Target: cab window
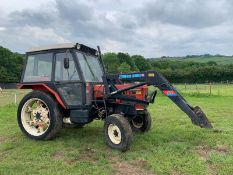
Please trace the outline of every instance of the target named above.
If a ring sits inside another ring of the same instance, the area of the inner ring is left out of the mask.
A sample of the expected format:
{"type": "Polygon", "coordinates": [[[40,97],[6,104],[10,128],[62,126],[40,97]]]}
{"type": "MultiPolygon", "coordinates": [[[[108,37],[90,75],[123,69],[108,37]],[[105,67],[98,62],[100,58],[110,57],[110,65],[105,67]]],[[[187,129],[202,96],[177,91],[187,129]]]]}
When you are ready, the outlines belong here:
{"type": "Polygon", "coordinates": [[[47,53],[43,54],[29,55],[27,61],[26,67],[24,75],[23,82],[30,82],[47,81],[51,81],[52,69],[52,53],[47,53]]]}
{"type": "Polygon", "coordinates": [[[77,71],[72,54],[68,51],[64,53],[57,53],[56,55],[56,59],[55,76],[55,81],[71,81],[80,80],[80,78],[77,71]],[[64,66],[64,58],[68,58],[69,60],[69,68],[65,69],[64,66]]]}
{"type": "Polygon", "coordinates": [[[89,55],[85,54],[85,55],[79,52],[76,52],[78,59],[79,62],[81,67],[82,73],[83,71],[84,78],[86,82],[102,82],[102,79],[103,73],[101,65],[97,57],[96,57],[89,55]]]}

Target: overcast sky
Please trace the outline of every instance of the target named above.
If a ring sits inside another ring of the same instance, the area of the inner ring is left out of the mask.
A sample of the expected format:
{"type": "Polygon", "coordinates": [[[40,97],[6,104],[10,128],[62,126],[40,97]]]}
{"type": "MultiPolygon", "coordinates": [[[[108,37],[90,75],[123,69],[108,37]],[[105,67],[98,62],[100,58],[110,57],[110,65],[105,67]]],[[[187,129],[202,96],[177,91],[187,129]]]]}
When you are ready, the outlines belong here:
{"type": "Polygon", "coordinates": [[[233,55],[233,0],[129,0],[29,0],[0,0],[0,45],[17,52],[24,53],[29,47],[36,46],[60,43],[79,42],[94,47],[99,44],[104,52],[119,51],[131,54],[140,54],[146,57],[173,56],[178,56],[194,54],[206,54],[204,53],[216,54],[233,55]]]}

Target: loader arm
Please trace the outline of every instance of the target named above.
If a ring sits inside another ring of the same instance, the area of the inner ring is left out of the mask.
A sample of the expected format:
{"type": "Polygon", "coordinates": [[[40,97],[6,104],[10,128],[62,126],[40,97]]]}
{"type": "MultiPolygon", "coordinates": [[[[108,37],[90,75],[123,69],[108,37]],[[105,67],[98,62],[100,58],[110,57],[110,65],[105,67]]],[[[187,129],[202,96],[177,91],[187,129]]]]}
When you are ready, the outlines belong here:
{"type": "MultiPolygon", "coordinates": [[[[169,97],[182,111],[186,113],[191,120],[193,124],[197,125],[203,128],[212,128],[212,126],[210,122],[200,107],[196,106],[197,107],[193,107],[186,102],[186,101],[176,89],[170,84],[166,78],[162,76],[159,72],[155,71],[148,71],[146,72],[133,73],[121,74],[107,75],[103,76],[103,81],[105,86],[105,90],[106,98],[109,99],[120,99],[124,101],[127,101],[132,102],[136,104],[149,105],[149,102],[153,102],[154,101],[141,100],[131,97],[129,97],[123,94],[123,92],[127,91],[146,84],[149,86],[151,85],[156,87],[162,91],[162,93],[169,97]],[[122,89],[117,89],[115,85],[115,84],[121,82],[140,82],[129,87],[122,89]]],[[[156,93],[152,94],[155,96],[156,93]]],[[[155,97],[150,97],[153,98],[155,97]]]]}

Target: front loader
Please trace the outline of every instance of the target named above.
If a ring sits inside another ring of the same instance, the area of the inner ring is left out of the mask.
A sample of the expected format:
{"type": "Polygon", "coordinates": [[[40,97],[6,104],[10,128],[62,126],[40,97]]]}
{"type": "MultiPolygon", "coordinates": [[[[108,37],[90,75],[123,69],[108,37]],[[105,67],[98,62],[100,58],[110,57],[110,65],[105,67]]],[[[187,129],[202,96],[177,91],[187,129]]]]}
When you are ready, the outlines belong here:
{"type": "Polygon", "coordinates": [[[148,71],[146,72],[131,73],[123,74],[111,75],[109,76],[107,75],[103,77],[105,88],[105,90],[107,98],[112,99],[120,99],[124,101],[132,102],[136,104],[147,105],[149,105],[149,103],[153,103],[157,92],[156,90],[152,93],[150,97],[147,98],[150,100],[142,100],[124,95],[124,92],[126,92],[130,90],[144,85],[157,87],[158,89],[162,91],[162,93],[169,97],[180,109],[186,113],[191,120],[193,124],[197,125],[203,128],[212,128],[211,124],[204,113],[199,106],[193,107],[186,102],[186,101],[179,93],[159,72],[155,71],[148,71]],[[125,82],[140,82],[128,87],[122,89],[118,89],[114,83],[114,80],[122,83],[125,82]]]}
{"type": "Polygon", "coordinates": [[[48,140],[54,138],[57,132],[63,127],[75,127],[80,128],[96,119],[100,119],[104,121],[104,136],[106,144],[112,148],[124,151],[128,149],[133,137],[133,131],[138,132],[146,132],[150,130],[152,120],[149,112],[146,108],[154,101],[158,91],[154,91],[151,95],[148,95],[148,87],[151,86],[157,87],[163,94],[167,96],[191,119],[192,123],[203,128],[212,128],[211,124],[199,106],[193,107],[186,102],[186,101],[172,85],[157,71],[150,71],[133,73],[117,74],[106,74],[101,57],[100,49],[97,50],[78,43],[68,44],[32,48],[26,53],[27,57],[21,80],[17,87],[21,89],[33,89],[21,101],[19,105],[17,115],[19,127],[26,136],[36,140],[48,140]]]}

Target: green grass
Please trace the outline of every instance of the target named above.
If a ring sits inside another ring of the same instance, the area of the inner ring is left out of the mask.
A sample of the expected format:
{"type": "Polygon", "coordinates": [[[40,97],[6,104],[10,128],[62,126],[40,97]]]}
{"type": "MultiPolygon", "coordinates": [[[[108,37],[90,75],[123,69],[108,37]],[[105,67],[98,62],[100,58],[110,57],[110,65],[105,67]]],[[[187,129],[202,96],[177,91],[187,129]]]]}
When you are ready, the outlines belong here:
{"type": "MultiPolygon", "coordinates": [[[[141,172],[151,174],[203,174],[224,174],[226,175],[233,174],[233,122],[232,118],[233,114],[233,86],[225,87],[227,92],[210,96],[206,95],[190,95],[193,91],[184,93],[186,98],[191,104],[201,106],[213,124],[214,129],[210,130],[200,128],[191,124],[189,118],[181,111],[166,97],[158,95],[155,104],[151,105],[149,108],[153,121],[152,128],[149,132],[144,134],[134,133],[134,140],[130,148],[127,152],[123,153],[108,148],[105,144],[103,138],[103,121],[95,121],[81,129],[62,129],[58,134],[56,139],[51,141],[34,141],[27,138],[22,134],[17,125],[16,118],[16,113],[17,107],[13,105],[0,107],[0,174],[103,174],[134,174],[141,172]]],[[[184,85],[177,85],[178,89],[182,89],[184,85]]]]}
{"type": "MultiPolygon", "coordinates": [[[[197,57],[189,57],[191,58],[178,57],[166,58],[167,60],[180,61],[189,61],[202,63],[206,63],[210,61],[213,61],[217,63],[218,64],[226,65],[229,64],[233,64],[233,56],[212,56],[210,57],[201,56],[197,57]]],[[[165,60],[163,59],[156,59],[159,60],[165,60]]]]}

